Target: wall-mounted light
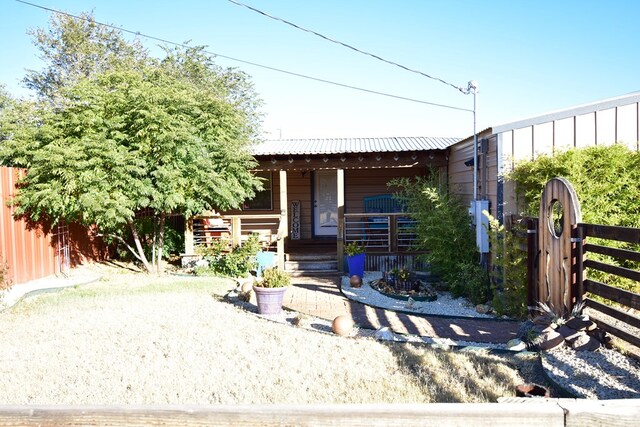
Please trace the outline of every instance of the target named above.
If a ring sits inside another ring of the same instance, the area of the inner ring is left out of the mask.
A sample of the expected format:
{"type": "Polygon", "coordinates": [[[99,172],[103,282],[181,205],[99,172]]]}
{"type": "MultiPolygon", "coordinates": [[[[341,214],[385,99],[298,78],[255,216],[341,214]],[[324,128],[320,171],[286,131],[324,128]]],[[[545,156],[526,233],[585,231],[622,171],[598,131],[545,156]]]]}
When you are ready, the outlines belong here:
{"type": "Polygon", "coordinates": [[[340,159],[341,162],[345,162],[346,161],[346,157],[345,156],[341,156],[340,159]]]}
{"type": "Polygon", "coordinates": [[[325,156],[323,159],[323,162],[326,163],[327,163],[329,159],[327,159],[329,158],[325,156]]]}
{"type": "Polygon", "coordinates": [[[359,156],[358,159],[358,161],[362,162],[364,158],[362,157],[364,156],[359,156]]]}
{"type": "Polygon", "coordinates": [[[434,154],[430,152],[428,157],[429,157],[430,160],[433,160],[434,158],[434,154]]]}
{"type": "Polygon", "coordinates": [[[272,164],[276,164],[277,160],[274,158],[271,159],[272,164]]]}
{"type": "Polygon", "coordinates": [[[312,160],[308,157],[306,157],[305,160],[306,163],[308,163],[312,160]]]}
{"type": "Polygon", "coordinates": [[[413,155],[412,153],[411,159],[415,161],[417,159],[417,155],[414,153],[413,155]]]}
{"type": "Polygon", "coordinates": [[[375,159],[378,161],[380,161],[382,158],[383,157],[379,154],[378,154],[375,159]]]}
{"type": "Polygon", "coordinates": [[[291,165],[294,161],[293,158],[289,157],[288,161],[291,165]]]}
{"type": "Polygon", "coordinates": [[[396,153],[393,158],[396,162],[397,161],[399,160],[399,155],[396,153]]]}

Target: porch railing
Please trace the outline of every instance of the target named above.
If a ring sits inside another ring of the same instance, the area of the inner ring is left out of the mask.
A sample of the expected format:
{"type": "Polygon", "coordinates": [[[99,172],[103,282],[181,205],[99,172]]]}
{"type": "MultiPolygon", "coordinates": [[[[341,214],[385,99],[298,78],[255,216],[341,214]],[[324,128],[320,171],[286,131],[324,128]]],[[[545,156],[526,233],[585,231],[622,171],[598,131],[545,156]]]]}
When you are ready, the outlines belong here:
{"type": "Polygon", "coordinates": [[[344,235],[343,237],[345,245],[355,242],[364,246],[368,252],[384,252],[389,253],[408,252],[413,248],[416,238],[416,221],[410,214],[404,213],[346,213],[344,216],[344,235]]]}
{"type": "Polygon", "coordinates": [[[226,215],[219,217],[220,221],[210,224],[207,220],[214,217],[200,216],[191,218],[188,222],[185,234],[185,256],[195,256],[196,247],[208,245],[219,239],[228,241],[233,246],[240,245],[251,234],[257,233],[260,241],[264,247],[270,247],[275,244],[279,265],[284,263],[284,242],[283,238],[286,234],[286,221],[282,221],[282,215],[278,214],[243,214],[239,215],[226,215]]]}

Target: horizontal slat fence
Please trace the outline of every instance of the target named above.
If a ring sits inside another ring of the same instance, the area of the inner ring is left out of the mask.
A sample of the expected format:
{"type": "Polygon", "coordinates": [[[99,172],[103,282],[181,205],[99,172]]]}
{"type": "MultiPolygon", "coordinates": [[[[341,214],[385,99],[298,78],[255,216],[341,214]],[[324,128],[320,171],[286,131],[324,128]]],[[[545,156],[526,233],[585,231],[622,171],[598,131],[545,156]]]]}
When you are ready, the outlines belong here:
{"type": "MultiPolygon", "coordinates": [[[[635,293],[587,278],[582,283],[582,292],[603,298],[623,306],[623,308],[614,307],[600,302],[589,296],[584,299],[585,305],[595,312],[599,312],[615,320],[610,322],[597,318],[593,318],[600,328],[617,337],[635,346],[640,347],[640,336],[627,330],[629,328],[622,328],[613,323],[621,322],[637,330],[640,330],[640,317],[631,314],[626,310],[640,311],[640,294],[635,293]]],[[[625,227],[597,225],[591,224],[578,224],[579,232],[583,238],[594,238],[640,245],[640,229],[625,227]]],[[[599,271],[612,275],[635,281],[640,282],[640,271],[635,269],[589,259],[580,258],[581,268],[599,271]]],[[[610,247],[603,244],[596,244],[588,243],[583,245],[582,249],[585,254],[592,253],[608,256],[621,260],[640,262],[640,252],[632,250],[610,247]]]]}

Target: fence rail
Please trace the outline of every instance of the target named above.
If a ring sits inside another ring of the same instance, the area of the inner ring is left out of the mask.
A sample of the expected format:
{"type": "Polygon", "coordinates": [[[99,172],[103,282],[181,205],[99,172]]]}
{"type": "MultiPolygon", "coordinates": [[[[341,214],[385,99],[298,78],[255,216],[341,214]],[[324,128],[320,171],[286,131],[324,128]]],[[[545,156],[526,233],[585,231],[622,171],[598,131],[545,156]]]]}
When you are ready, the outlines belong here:
{"type": "MultiPolygon", "coordinates": [[[[629,313],[625,310],[640,310],[640,294],[632,292],[590,279],[586,278],[579,283],[585,304],[593,313],[592,319],[597,323],[600,328],[617,337],[635,346],[640,347],[640,336],[636,333],[631,333],[629,328],[619,326],[620,322],[640,331],[640,318],[629,313]],[[620,308],[594,300],[594,296],[600,297],[624,307],[620,308]]],[[[612,257],[621,260],[636,262],[640,261],[640,252],[606,246],[606,243],[595,244],[586,243],[580,248],[585,255],[578,258],[578,269],[581,273],[586,269],[602,272],[629,280],[640,282],[640,272],[634,269],[586,258],[589,252],[612,257]]],[[[584,239],[591,238],[635,244],[640,244],[640,229],[625,227],[610,226],[589,224],[577,224],[578,235],[584,239]]]]}

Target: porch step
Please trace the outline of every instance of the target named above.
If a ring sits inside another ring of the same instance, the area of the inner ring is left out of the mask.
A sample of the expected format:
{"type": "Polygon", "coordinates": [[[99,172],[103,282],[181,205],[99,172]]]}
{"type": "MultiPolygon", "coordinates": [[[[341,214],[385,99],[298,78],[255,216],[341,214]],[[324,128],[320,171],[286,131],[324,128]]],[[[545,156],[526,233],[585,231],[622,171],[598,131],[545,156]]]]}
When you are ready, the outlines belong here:
{"type": "Polygon", "coordinates": [[[286,261],[285,264],[285,270],[288,271],[337,271],[337,262],[334,256],[333,260],[329,259],[325,260],[312,260],[286,261]]]}
{"type": "Polygon", "coordinates": [[[331,254],[331,253],[286,253],[285,258],[286,261],[297,262],[312,262],[310,261],[318,262],[335,261],[336,257],[335,253],[331,254]]]}

